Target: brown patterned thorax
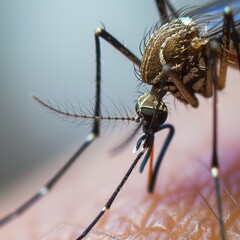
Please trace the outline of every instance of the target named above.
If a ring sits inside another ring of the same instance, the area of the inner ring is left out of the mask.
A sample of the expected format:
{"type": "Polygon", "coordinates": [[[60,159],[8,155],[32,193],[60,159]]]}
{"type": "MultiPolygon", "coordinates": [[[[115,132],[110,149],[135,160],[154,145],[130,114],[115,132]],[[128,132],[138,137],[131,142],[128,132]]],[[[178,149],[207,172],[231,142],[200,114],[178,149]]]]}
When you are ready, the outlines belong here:
{"type": "Polygon", "coordinates": [[[198,46],[194,45],[194,40],[202,41],[198,34],[195,23],[191,19],[186,21],[184,18],[179,18],[164,25],[154,32],[146,46],[142,57],[140,69],[142,80],[145,83],[151,85],[162,84],[162,86],[166,88],[177,98],[181,101],[186,103],[185,99],[171,81],[171,79],[165,76],[162,70],[164,65],[166,64],[170,65],[171,70],[173,70],[183,82],[185,86],[189,87],[194,92],[201,93],[204,89],[206,77],[206,49],[205,45],[207,42],[198,46]]]}

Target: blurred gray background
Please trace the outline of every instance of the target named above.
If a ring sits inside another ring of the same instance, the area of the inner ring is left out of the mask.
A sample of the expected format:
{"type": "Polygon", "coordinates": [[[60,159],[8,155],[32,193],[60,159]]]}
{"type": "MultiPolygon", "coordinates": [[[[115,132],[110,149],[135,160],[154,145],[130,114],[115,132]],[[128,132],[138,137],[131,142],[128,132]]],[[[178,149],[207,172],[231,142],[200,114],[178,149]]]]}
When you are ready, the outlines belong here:
{"type": "MultiPolygon", "coordinates": [[[[4,197],[12,191],[16,191],[15,185],[22,181],[28,181],[30,175],[35,172],[36,174],[45,166],[51,165],[59,160],[59,156],[68,149],[76,147],[82,143],[90,128],[86,126],[78,126],[54,117],[47,112],[31,99],[31,94],[35,94],[43,100],[47,99],[64,101],[68,99],[76,104],[76,98],[86,106],[90,106],[89,100],[94,101],[95,59],[94,30],[103,23],[108,31],[121,41],[140,58],[139,45],[143,37],[145,28],[149,27],[158,20],[158,16],[154,1],[146,0],[142,1],[132,0],[113,1],[109,0],[94,1],[74,0],[69,1],[57,0],[43,0],[39,1],[25,0],[0,0],[0,30],[1,34],[0,43],[0,128],[0,196],[4,197]]],[[[133,64],[131,63],[105,42],[101,41],[102,51],[103,87],[106,97],[104,105],[111,109],[113,104],[109,101],[108,97],[117,104],[119,98],[130,108],[134,109],[133,103],[138,95],[136,92],[138,83],[134,75],[133,64]]],[[[192,1],[173,1],[176,8],[186,5],[192,1]]],[[[35,181],[31,177],[30,181],[35,181]]]]}

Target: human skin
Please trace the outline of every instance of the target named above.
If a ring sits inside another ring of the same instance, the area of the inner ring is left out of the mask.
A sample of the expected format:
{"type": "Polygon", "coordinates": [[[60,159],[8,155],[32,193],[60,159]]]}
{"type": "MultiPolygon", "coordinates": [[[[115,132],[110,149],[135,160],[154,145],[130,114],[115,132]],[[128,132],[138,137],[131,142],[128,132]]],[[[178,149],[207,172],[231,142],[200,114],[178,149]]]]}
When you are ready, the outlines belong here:
{"type": "MultiPolygon", "coordinates": [[[[138,173],[138,165],[110,209],[89,234],[88,239],[219,239],[218,224],[216,217],[216,201],[214,188],[210,173],[212,128],[212,105],[210,101],[200,97],[200,106],[196,110],[178,103],[170,105],[171,113],[167,121],[175,125],[176,133],[161,166],[154,193],[150,195],[147,191],[147,168],[142,175],[138,173]]],[[[99,212],[116,187],[136,156],[132,152],[135,140],[120,153],[113,156],[110,151],[125,138],[116,131],[105,134],[88,148],[78,161],[56,186],[53,191],[28,211],[1,229],[0,234],[0,239],[74,239],[82,232],[99,212]]],[[[225,227],[228,239],[238,239],[240,230],[239,222],[240,210],[239,206],[240,196],[240,188],[238,184],[240,179],[240,152],[239,148],[240,134],[239,120],[240,116],[238,103],[240,86],[239,77],[239,71],[231,69],[228,75],[225,89],[219,95],[218,128],[219,137],[218,148],[219,152],[221,189],[225,227]]],[[[155,149],[156,156],[166,133],[158,133],[162,138],[156,140],[155,149]]],[[[58,168],[54,166],[41,173],[48,176],[58,168]]],[[[67,159],[75,149],[71,149],[60,158],[67,159]]],[[[131,129],[129,125],[125,134],[126,136],[131,129]]]]}

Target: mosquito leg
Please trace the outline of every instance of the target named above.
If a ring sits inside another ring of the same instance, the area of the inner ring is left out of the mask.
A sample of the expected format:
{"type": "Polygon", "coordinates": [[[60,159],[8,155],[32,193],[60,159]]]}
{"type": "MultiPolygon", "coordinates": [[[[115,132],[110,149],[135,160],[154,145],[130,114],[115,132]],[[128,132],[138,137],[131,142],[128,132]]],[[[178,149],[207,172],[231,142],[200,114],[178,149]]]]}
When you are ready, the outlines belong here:
{"type": "MultiPolygon", "coordinates": [[[[217,134],[217,130],[218,132],[217,126],[218,122],[217,115],[217,92],[218,90],[216,86],[219,82],[219,78],[217,76],[216,71],[216,67],[217,55],[219,47],[219,43],[215,41],[213,41],[209,46],[209,54],[208,63],[207,76],[206,83],[207,81],[206,88],[204,94],[205,95],[210,96],[212,95],[208,95],[213,93],[213,140],[212,151],[211,172],[214,183],[217,206],[217,217],[219,224],[220,232],[219,232],[222,240],[226,239],[223,219],[222,206],[222,199],[220,190],[219,173],[219,162],[218,158],[217,139],[218,141],[217,134]]],[[[222,70],[223,74],[225,74],[224,71],[226,70],[222,70]]]]}
{"type": "Polygon", "coordinates": [[[9,222],[26,211],[27,210],[48,193],[55,185],[63,175],[75,161],[81,154],[93,141],[96,137],[97,136],[93,134],[95,133],[90,133],[86,139],[84,143],[77,151],[67,162],[57,173],[46,185],[39,189],[39,191],[27,201],[24,203],[14,211],[6,216],[0,220],[0,226],[2,226],[9,222]]]}
{"type": "Polygon", "coordinates": [[[208,45],[206,47],[206,51],[208,54],[208,58],[206,66],[207,66],[206,72],[207,70],[206,79],[206,84],[204,92],[203,90],[203,95],[206,97],[211,97],[213,94],[213,85],[216,82],[218,82],[218,78],[216,73],[217,69],[217,52],[220,47],[220,45],[217,41],[213,41],[208,45]],[[215,79],[215,82],[214,81],[215,79]]]}
{"type": "Polygon", "coordinates": [[[175,131],[173,126],[170,124],[165,124],[161,126],[160,126],[158,130],[159,131],[163,130],[164,129],[168,128],[169,130],[168,134],[165,140],[162,149],[161,147],[161,152],[160,152],[155,165],[154,168],[151,181],[149,184],[148,189],[149,192],[153,192],[154,190],[155,183],[160,166],[161,163],[167,149],[171,141],[175,131]]]}
{"type": "MultiPolygon", "coordinates": [[[[219,77],[217,77],[216,72],[213,66],[216,61],[217,57],[217,50],[219,49],[219,45],[217,42],[213,41],[210,46],[209,62],[210,66],[208,70],[213,72],[207,75],[208,77],[212,77],[212,82],[214,86],[213,91],[213,138],[212,153],[211,168],[211,172],[214,183],[216,199],[217,209],[217,217],[219,225],[219,233],[222,240],[226,240],[223,218],[222,200],[220,187],[219,174],[219,162],[217,145],[218,143],[218,139],[217,132],[218,134],[217,103],[218,105],[217,96],[217,92],[219,87],[221,90],[221,86],[224,86],[226,74],[228,56],[229,40],[227,36],[223,41],[223,52],[220,61],[220,67],[221,65],[219,72],[219,77]]],[[[225,34],[227,33],[229,37],[228,29],[227,31],[224,30],[225,34]]],[[[226,20],[224,24],[226,28],[226,20]]]]}
{"type": "Polygon", "coordinates": [[[220,234],[221,240],[225,240],[226,239],[224,225],[223,219],[222,202],[221,194],[220,190],[219,173],[219,164],[217,148],[217,122],[218,124],[217,117],[217,90],[214,86],[213,95],[213,141],[212,158],[211,171],[214,182],[217,205],[218,221],[219,222],[220,234]]]}
{"type": "MultiPolygon", "coordinates": [[[[5,216],[4,218],[0,219],[0,226],[4,225],[23,213],[32,206],[39,200],[47,194],[56,184],[64,174],[76,160],[82,153],[99,135],[100,128],[99,121],[95,120],[94,119],[92,131],[91,132],[87,137],[84,143],[67,162],[44,186],[40,188],[38,192],[27,201],[25,202],[13,212],[5,216]]],[[[100,52],[97,46],[96,48],[96,62],[97,60],[96,69],[96,87],[95,110],[95,116],[100,116],[100,100],[101,102],[100,95],[101,88],[100,85],[101,78],[100,59],[100,52]]],[[[34,96],[33,95],[34,100],[35,100],[39,103],[45,107],[49,108],[51,111],[51,107],[46,104],[34,96]]]]}
{"type": "Polygon", "coordinates": [[[153,166],[154,150],[154,140],[153,142],[150,155],[149,159],[149,163],[148,178],[148,185],[149,187],[152,181],[153,175],[153,166]]]}
{"type": "Polygon", "coordinates": [[[175,17],[173,18],[178,18],[178,16],[177,12],[171,3],[167,0],[155,0],[156,2],[156,7],[157,5],[159,15],[163,24],[167,22],[168,22],[169,13],[175,17]]]}
{"type": "Polygon", "coordinates": [[[156,0],[156,3],[155,1],[158,10],[159,16],[163,24],[166,24],[164,23],[168,22],[168,14],[167,7],[165,1],[166,0],[156,0]]]}
{"type": "MultiPolygon", "coordinates": [[[[99,136],[100,132],[100,124],[99,120],[95,117],[93,124],[92,131],[87,137],[84,143],[58,172],[41,188],[39,190],[35,195],[25,202],[13,212],[5,216],[4,218],[0,219],[0,226],[4,225],[23,213],[49,192],[56,184],[64,174],[77,159],[88,146],[99,136]]],[[[140,60],[126,48],[117,40],[107,32],[103,29],[97,29],[95,34],[96,56],[96,92],[95,105],[94,116],[101,116],[101,111],[100,107],[101,103],[101,57],[99,37],[101,37],[121,52],[134,63],[139,66],[140,64],[140,60]]],[[[51,110],[51,107],[46,104],[37,98],[33,97],[37,102],[51,110]]]]}
{"type": "Polygon", "coordinates": [[[167,64],[165,64],[163,68],[163,70],[167,76],[171,77],[171,81],[173,82],[176,87],[181,93],[189,104],[193,107],[195,108],[198,107],[198,101],[194,94],[190,91],[189,90],[183,83],[181,79],[171,70],[169,65],[167,64]]]}
{"type": "MultiPolygon", "coordinates": [[[[167,128],[169,129],[169,132],[165,140],[158,157],[155,164],[153,172],[151,174],[151,179],[149,182],[148,186],[148,190],[150,193],[154,191],[154,189],[155,183],[160,166],[162,160],[171,141],[175,131],[173,126],[170,124],[165,124],[161,126],[160,126],[157,132],[167,128]]],[[[150,158],[152,151],[152,149],[148,149],[147,153],[146,153],[142,162],[139,169],[139,172],[142,173],[149,158],[150,158]]]]}
{"type": "MultiPolygon", "coordinates": [[[[100,54],[100,47],[99,37],[100,37],[106,41],[119,51],[131,61],[139,67],[140,65],[140,60],[130,51],[121,43],[114,37],[108,32],[104,29],[100,28],[98,28],[95,33],[96,51],[96,52],[100,54]]],[[[100,68],[100,61],[98,64],[100,68]]],[[[99,56],[99,62],[100,60],[100,55],[99,56]]]]}
{"type": "Polygon", "coordinates": [[[229,8],[225,8],[224,15],[223,33],[222,42],[222,50],[220,60],[220,67],[219,76],[218,80],[216,84],[216,88],[221,90],[222,89],[225,87],[225,83],[227,70],[228,64],[229,53],[230,41],[230,29],[231,31],[230,22],[231,24],[230,20],[232,17],[232,13],[230,9],[229,8]]]}
{"type": "MultiPolygon", "coordinates": [[[[140,65],[140,60],[122,44],[120,42],[104,29],[98,28],[95,33],[96,54],[97,58],[97,79],[99,79],[99,84],[100,82],[101,65],[100,56],[100,43],[99,38],[101,38],[108,42],[110,44],[119,51],[131,61],[139,67],[140,65]]],[[[107,202],[104,207],[98,215],[86,229],[77,239],[78,240],[84,238],[95,225],[103,215],[111,206],[122,187],[125,183],[130,175],[132,171],[141,157],[145,152],[147,148],[143,148],[141,152],[140,152],[135,160],[132,164],[122,180],[110,198],[107,202]]]]}
{"type": "Polygon", "coordinates": [[[147,148],[143,148],[138,155],[131,165],[127,172],[114,192],[106,203],[105,205],[97,216],[92,222],[85,230],[76,240],[80,240],[84,238],[91,230],[101,218],[107,210],[109,210],[112,204],[123,186],[126,182],[128,178],[131,174],[136,165],[141,158],[144,153],[145,153],[146,149],[147,148]]]}
{"type": "MultiPolygon", "coordinates": [[[[65,173],[77,159],[85,150],[99,135],[99,130],[100,126],[98,120],[94,120],[93,125],[92,131],[90,133],[83,144],[63,166],[44,186],[40,188],[38,192],[25,202],[19,207],[11,213],[0,219],[0,227],[4,225],[17,217],[26,211],[49,192],[57,183],[65,173]]],[[[95,116],[99,116],[100,110],[100,75],[99,70],[96,75],[96,89],[95,116]]],[[[49,109],[49,110],[53,110],[51,106],[48,105],[33,95],[33,99],[43,106],[49,109]]]]}
{"type": "Polygon", "coordinates": [[[220,62],[219,78],[216,78],[216,82],[214,82],[215,88],[214,86],[213,107],[213,147],[212,164],[211,168],[212,176],[214,181],[217,204],[218,219],[220,230],[220,235],[222,240],[226,239],[224,224],[223,219],[222,200],[221,195],[219,177],[219,164],[217,148],[217,123],[218,125],[217,116],[217,89],[221,89],[225,86],[226,74],[228,64],[229,50],[230,42],[230,38],[232,38],[237,54],[238,62],[240,69],[240,64],[239,41],[239,36],[235,29],[233,19],[232,12],[230,8],[225,8],[224,15],[223,35],[222,42],[223,40],[222,52],[220,62]],[[231,32],[232,29],[232,34],[231,32]]]}

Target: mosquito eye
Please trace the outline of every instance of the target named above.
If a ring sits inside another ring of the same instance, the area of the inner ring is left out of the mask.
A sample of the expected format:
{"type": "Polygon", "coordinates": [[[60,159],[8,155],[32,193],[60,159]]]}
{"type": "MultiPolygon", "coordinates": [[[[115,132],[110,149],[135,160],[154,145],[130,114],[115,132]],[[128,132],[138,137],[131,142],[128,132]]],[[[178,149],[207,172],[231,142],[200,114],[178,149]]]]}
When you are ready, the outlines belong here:
{"type": "Polygon", "coordinates": [[[154,114],[155,110],[153,108],[147,107],[141,107],[141,114],[145,117],[152,117],[154,114]]]}
{"type": "Polygon", "coordinates": [[[161,101],[160,104],[157,99],[154,95],[147,93],[146,93],[139,97],[139,98],[136,104],[135,108],[138,115],[143,118],[145,127],[147,130],[155,113],[155,127],[156,129],[166,121],[168,114],[167,107],[164,102],[161,101]],[[158,110],[157,108],[158,106],[158,110]]]}

